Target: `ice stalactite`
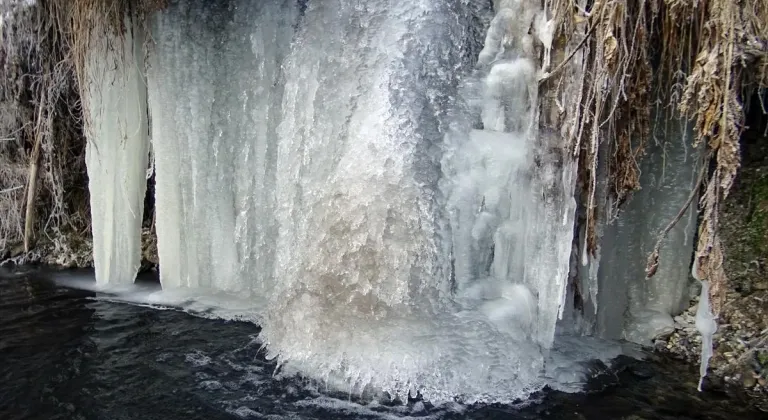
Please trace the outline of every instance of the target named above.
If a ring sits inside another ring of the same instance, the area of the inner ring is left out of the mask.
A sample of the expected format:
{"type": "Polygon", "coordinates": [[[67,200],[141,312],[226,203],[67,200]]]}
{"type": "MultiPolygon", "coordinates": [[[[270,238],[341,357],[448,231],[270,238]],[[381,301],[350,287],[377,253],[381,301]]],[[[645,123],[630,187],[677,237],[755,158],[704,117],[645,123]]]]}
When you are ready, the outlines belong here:
{"type": "Polygon", "coordinates": [[[709,361],[713,354],[713,336],[717,329],[717,324],[712,313],[709,297],[709,282],[705,280],[700,282],[702,287],[698,306],[695,318],[695,325],[702,337],[700,361],[700,378],[697,390],[701,391],[704,378],[707,372],[709,361]]]}
{"type": "Polygon", "coordinates": [[[256,2],[243,0],[212,5],[202,1],[175,2],[166,10],[154,16],[152,24],[155,44],[149,67],[149,100],[153,121],[152,129],[157,171],[156,197],[158,243],[161,281],[164,288],[206,288],[247,293],[253,290],[261,292],[271,286],[276,242],[275,198],[277,147],[276,133],[282,99],[281,62],[291,43],[298,13],[295,1],[256,2]]]}
{"type": "Polygon", "coordinates": [[[143,36],[130,17],[125,17],[126,32],[120,36],[97,33],[85,59],[85,70],[88,82],[84,87],[83,105],[86,116],[85,132],[87,137],[86,160],[89,184],[93,237],[93,249],[97,283],[101,285],[129,284],[133,282],[141,263],[141,232],[149,148],[147,106],[147,91],[144,70],[143,36]]]}
{"type": "Polygon", "coordinates": [[[598,276],[604,248],[611,248],[607,244],[612,238],[604,238],[604,232],[606,224],[612,217],[612,207],[609,201],[608,157],[609,153],[608,148],[601,148],[598,152],[596,192],[596,201],[602,201],[594,221],[594,228],[596,240],[596,248],[594,254],[589,254],[587,240],[587,214],[585,206],[578,208],[572,249],[569,286],[565,314],[558,324],[558,332],[562,333],[584,335],[593,335],[596,330],[596,324],[598,309],[603,303],[598,298],[599,287],[598,276]]]}

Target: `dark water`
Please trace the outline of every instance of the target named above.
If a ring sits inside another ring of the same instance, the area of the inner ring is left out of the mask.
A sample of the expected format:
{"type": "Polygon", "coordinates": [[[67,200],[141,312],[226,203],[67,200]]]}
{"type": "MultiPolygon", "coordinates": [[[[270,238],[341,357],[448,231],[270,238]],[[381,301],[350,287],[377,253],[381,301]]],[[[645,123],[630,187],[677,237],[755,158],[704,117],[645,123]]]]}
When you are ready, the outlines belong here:
{"type": "Polygon", "coordinates": [[[344,396],[333,396],[302,379],[273,379],[274,365],[264,358],[257,342],[258,326],[248,323],[204,319],[181,312],[110,302],[99,298],[95,293],[58,286],[46,273],[33,271],[23,274],[0,273],[0,420],[25,419],[226,419],[259,418],[316,419],[387,418],[558,419],[763,419],[768,417],[747,400],[720,392],[696,393],[697,374],[689,367],[668,362],[621,360],[616,369],[598,376],[590,384],[592,391],[576,395],[545,390],[526,406],[450,406],[434,407],[415,400],[394,406],[357,404],[344,396]]]}

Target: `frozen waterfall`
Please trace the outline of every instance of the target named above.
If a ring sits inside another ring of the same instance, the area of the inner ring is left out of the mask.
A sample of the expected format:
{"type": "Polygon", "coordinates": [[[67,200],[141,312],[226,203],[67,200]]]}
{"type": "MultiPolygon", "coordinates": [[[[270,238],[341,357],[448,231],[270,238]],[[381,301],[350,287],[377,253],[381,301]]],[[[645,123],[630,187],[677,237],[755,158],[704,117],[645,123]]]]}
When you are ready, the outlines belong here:
{"type": "Polygon", "coordinates": [[[555,160],[543,159],[539,169],[529,165],[540,144],[534,125],[537,67],[532,38],[524,34],[538,10],[526,2],[507,4],[494,25],[511,27],[515,45],[486,45],[485,51],[495,51],[497,62],[467,78],[478,50],[468,26],[479,5],[401,1],[257,2],[242,0],[216,4],[200,1],[175,2],[151,21],[154,43],[149,62],[149,102],[157,172],[156,185],[157,227],[161,282],[166,291],[177,289],[234,293],[264,302],[263,337],[272,355],[307,374],[359,390],[370,385],[399,392],[415,384],[433,397],[463,394],[513,396],[536,387],[545,354],[536,346],[550,347],[566,278],[568,249],[556,246],[572,234],[572,180],[555,176],[563,172],[555,160]],[[503,19],[522,6],[527,11],[518,28],[503,19]],[[486,126],[478,131],[465,123],[476,117],[486,126]],[[544,188],[556,192],[554,201],[541,201],[544,188]],[[471,84],[484,85],[481,97],[472,97],[471,84]],[[481,261],[494,266],[489,272],[473,271],[481,261]],[[543,265],[525,269],[523,258],[543,265]],[[532,245],[520,253],[524,240],[532,245]]]}
{"type": "Polygon", "coordinates": [[[557,331],[597,331],[605,337],[641,340],[657,332],[650,320],[665,324],[684,301],[694,217],[671,233],[657,278],[646,284],[640,266],[616,264],[620,259],[643,265],[648,242],[678,208],[695,169],[695,153],[668,133],[643,167],[644,186],[615,225],[604,225],[601,258],[577,269],[571,268],[573,244],[583,242],[583,232],[576,232],[576,162],[556,134],[538,131],[538,80],[542,50],[552,44],[552,25],[534,0],[502,0],[491,3],[430,0],[227,0],[173,0],[146,21],[151,33],[144,84],[142,37],[129,32],[121,57],[93,51],[87,64],[91,82],[86,101],[90,119],[88,157],[97,277],[100,283],[130,283],[137,268],[149,137],[155,162],[155,202],[160,278],[163,296],[184,296],[183,300],[215,298],[240,310],[238,317],[258,321],[268,353],[287,372],[297,371],[353,393],[372,388],[404,396],[415,389],[428,399],[513,400],[543,386],[557,367],[556,327],[576,322],[568,282],[577,270],[591,303],[583,328],[564,328],[557,331]],[[660,199],[659,212],[644,214],[641,204],[660,199]],[[476,22],[488,22],[488,33],[478,38],[476,22]],[[624,323],[623,311],[629,306],[632,317],[624,323]]]}

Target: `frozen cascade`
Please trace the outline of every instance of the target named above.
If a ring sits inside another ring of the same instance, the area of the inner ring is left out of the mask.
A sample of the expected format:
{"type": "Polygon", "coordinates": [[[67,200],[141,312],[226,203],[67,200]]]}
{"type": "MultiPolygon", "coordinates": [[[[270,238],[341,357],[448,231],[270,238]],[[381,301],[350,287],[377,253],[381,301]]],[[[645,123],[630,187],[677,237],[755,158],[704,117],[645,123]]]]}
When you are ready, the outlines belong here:
{"type": "Polygon", "coordinates": [[[149,77],[149,99],[157,173],[156,197],[158,246],[161,282],[164,288],[204,288],[245,293],[252,291],[262,293],[271,286],[276,242],[275,196],[277,149],[276,131],[280,116],[282,89],[280,66],[291,42],[298,13],[294,1],[257,2],[243,1],[213,3],[201,1],[176,2],[166,11],[157,15],[153,22],[154,54],[150,54],[149,77]]]}
{"type": "MultiPolygon", "coordinates": [[[[693,208],[667,237],[656,277],[646,281],[643,263],[661,228],[673,218],[687,197],[698,170],[698,152],[687,144],[689,128],[671,121],[657,122],[641,168],[643,189],[635,193],[616,219],[603,213],[597,222],[600,247],[595,258],[586,257],[584,228],[574,234],[576,164],[555,133],[539,132],[537,117],[539,57],[548,58],[553,26],[533,0],[495,0],[495,16],[486,2],[410,1],[403,0],[253,1],[171,0],[168,8],[152,16],[146,90],[138,59],[143,39],[128,32],[122,50],[105,52],[100,44],[89,55],[86,68],[90,81],[84,96],[89,124],[87,157],[98,283],[129,283],[137,272],[148,149],[148,105],[156,170],[156,220],[162,292],[221,302],[253,302],[245,316],[262,324],[261,338],[287,374],[296,371],[354,393],[371,387],[404,396],[417,388],[427,399],[510,400],[524,396],[553,378],[578,378],[576,358],[595,353],[590,345],[576,356],[555,345],[555,333],[588,334],[646,342],[669,327],[688,297],[688,273],[696,222],[693,208]],[[476,22],[486,22],[492,16],[484,41],[476,37],[476,22]],[[576,286],[588,310],[576,311],[576,286]]],[[[608,199],[605,155],[600,158],[597,199],[608,199]]],[[[696,319],[703,336],[713,332],[705,312],[696,319]]],[[[702,356],[702,376],[709,353],[702,356]]]]}
{"type": "Polygon", "coordinates": [[[482,57],[493,53],[494,61],[464,81],[476,52],[470,24],[486,13],[478,3],[394,0],[298,2],[292,0],[211,2],[175,1],[151,20],[154,43],[149,60],[149,100],[155,157],[158,248],[163,289],[227,292],[264,301],[261,337],[288,372],[293,369],[355,392],[369,386],[401,394],[416,386],[426,398],[515,399],[543,385],[541,374],[564,294],[575,204],[573,162],[563,160],[549,137],[536,134],[536,42],[526,31],[540,11],[527,1],[501,1],[493,26],[509,34],[489,35],[482,57]],[[471,130],[472,119],[483,120],[484,129],[471,130]],[[479,96],[472,96],[472,85],[483,86],[479,96]]]}
{"type": "Polygon", "coordinates": [[[533,2],[517,1],[499,1],[499,11],[491,23],[479,61],[482,70],[476,80],[469,81],[465,89],[471,113],[474,107],[480,115],[483,129],[467,131],[466,126],[456,129],[448,136],[443,163],[444,178],[442,187],[445,192],[452,231],[452,252],[459,296],[487,301],[480,307],[494,319],[515,320],[522,332],[547,349],[552,345],[557,320],[563,311],[576,205],[573,195],[575,186],[575,163],[554,145],[558,140],[547,133],[539,133],[535,125],[537,108],[537,69],[534,51],[535,36],[546,41],[550,33],[530,35],[528,31],[540,12],[533,2]]]}
{"type": "Polygon", "coordinates": [[[86,115],[86,158],[92,215],[94,265],[97,283],[101,285],[132,284],[141,263],[141,235],[149,146],[147,118],[147,91],[143,68],[143,37],[140,31],[135,31],[130,18],[125,19],[127,31],[121,38],[106,39],[96,36],[86,58],[85,69],[89,82],[84,88],[83,104],[86,115]]]}
{"type": "MultiPolygon", "coordinates": [[[[688,301],[696,219],[693,207],[666,237],[656,277],[645,280],[645,260],[659,233],[685,202],[699,170],[699,152],[689,145],[690,127],[659,115],[641,165],[642,185],[617,214],[598,214],[598,249],[594,258],[584,254],[586,230],[576,221],[576,164],[555,133],[539,132],[537,117],[539,59],[547,60],[554,28],[534,0],[463,1],[421,0],[226,0],[171,0],[169,6],[149,19],[152,35],[145,86],[143,70],[144,38],[130,31],[122,38],[95,43],[86,60],[87,161],[93,213],[94,255],[99,286],[130,283],[138,268],[150,129],[156,166],[156,219],[162,290],[201,304],[220,301],[262,326],[261,338],[287,374],[296,371],[354,393],[372,387],[401,395],[417,388],[427,399],[508,400],[521,397],[555,377],[579,377],[574,359],[593,352],[589,345],[573,357],[556,344],[590,334],[645,343],[672,327],[672,317],[688,301]],[[487,22],[488,32],[478,38],[478,22],[487,22]]],[[[706,373],[713,323],[703,303],[696,321],[704,339],[702,376],[706,373]]],[[[598,170],[597,200],[609,198],[607,148],[603,148],[598,170]]]]}
{"type": "Polygon", "coordinates": [[[652,137],[646,145],[646,155],[641,163],[641,189],[633,193],[616,220],[604,227],[599,275],[597,333],[606,338],[625,338],[631,341],[647,344],[655,337],[673,329],[673,316],[683,310],[690,298],[690,267],[692,259],[696,226],[696,206],[691,206],[680,222],[669,232],[661,250],[659,269],[653,278],[645,280],[645,262],[661,231],[675,216],[684,205],[696,181],[700,163],[700,152],[691,145],[691,128],[684,120],[666,119],[662,110],[655,117],[652,137]]]}

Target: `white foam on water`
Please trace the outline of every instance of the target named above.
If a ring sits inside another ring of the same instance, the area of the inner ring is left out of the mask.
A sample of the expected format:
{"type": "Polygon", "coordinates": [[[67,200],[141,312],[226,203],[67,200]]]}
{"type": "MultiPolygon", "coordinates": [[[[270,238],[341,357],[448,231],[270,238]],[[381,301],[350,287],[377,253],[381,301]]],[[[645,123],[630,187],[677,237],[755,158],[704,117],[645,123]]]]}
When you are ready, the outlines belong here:
{"type": "Polygon", "coordinates": [[[196,350],[195,352],[189,353],[185,355],[185,360],[189,363],[196,367],[200,367],[205,366],[211,363],[211,358],[203,353],[202,351],[196,350]]]}
{"type": "Polygon", "coordinates": [[[423,420],[437,419],[443,417],[443,410],[439,406],[433,414],[425,415],[424,405],[419,401],[411,406],[387,407],[383,410],[379,404],[375,403],[364,405],[349,401],[326,397],[319,397],[293,403],[298,407],[316,407],[351,415],[379,418],[384,420],[407,419],[425,419],[423,420]]]}
{"type": "Polygon", "coordinates": [[[227,412],[235,415],[241,418],[265,418],[261,414],[245,406],[243,406],[233,409],[228,409],[227,412]]]}

